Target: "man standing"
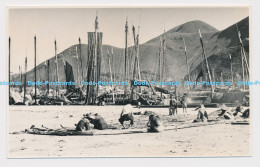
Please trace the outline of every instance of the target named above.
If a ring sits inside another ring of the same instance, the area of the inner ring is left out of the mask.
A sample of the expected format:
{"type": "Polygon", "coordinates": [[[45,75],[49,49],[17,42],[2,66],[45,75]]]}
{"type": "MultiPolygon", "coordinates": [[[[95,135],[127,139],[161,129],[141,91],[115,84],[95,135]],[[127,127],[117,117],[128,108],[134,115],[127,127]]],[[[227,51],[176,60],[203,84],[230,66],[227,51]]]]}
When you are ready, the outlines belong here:
{"type": "Polygon", "coordinates": [[[175,112],[177,116],[177,112],[178,106],[177,105],[177,101],[172,95],[171,97],[169,109],[169,115],[175,115],[175,112]]]}
{"type": "Polygon", "coordinates": [[[181,97],[180,101],[182,105],[183,111],[183,113],[187,113],[187,94],[186,93],[181,97]]]}

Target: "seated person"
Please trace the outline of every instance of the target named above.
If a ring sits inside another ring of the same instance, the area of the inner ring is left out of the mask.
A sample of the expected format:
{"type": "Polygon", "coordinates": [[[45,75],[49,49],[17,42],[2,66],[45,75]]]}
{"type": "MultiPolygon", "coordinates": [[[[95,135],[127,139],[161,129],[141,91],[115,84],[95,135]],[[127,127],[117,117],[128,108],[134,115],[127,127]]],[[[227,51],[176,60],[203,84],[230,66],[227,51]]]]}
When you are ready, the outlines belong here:
{"type": "Polygon", "coordinates": [[[240,112],[241,116],[243,114],[242,109],[243,111],[243,108],[239,101],[237,99],[235,102],[236,108],[234,113],[232,114],[235,116],[237,116],[240,112]]]}
{"type": "Polygon", "coordinates": [[[246,118],[250,117],[249,116],[249,109],[244,110],[243,106],[240,104],[238,100],[235,101],[236,106],[237,106],[233,115],[235,116],[239,115],[237,114],[240,113],[241,117],[246,118]]]}
{"type": "Polygon", "coordinates": [[[94,125],[94,129],[102,130],[107,129],[108,129],[108,126],[104,119],[100,116],[101,115],[95,114],[94,116],[91,114],[86,114],[85,117],[86,118],[90,121],[90,123],[94,125]]]}
{"type": "Polygon", "coordinates": [[[218,107],[221,109],[221,114],[220,112],[219,117],[222,117],[222,115],[225,119],[232,120],[234,119],[234,116],[228,107],[224,104],[223,104],[218,107]]]}
{"type": "Polygon", "coordinates": [[[250,109],[248,109],[250,108],[246,109],[243,113],[242,117],[245,118],[249,118],[250,109]]]}
{"type": "Polygon", "coordinates": [[[197,119],[196,119],[192,122],[207,122],[208,120],[208,115],[203,104],[200,105],[200,106],[195,109],[196,110],[198,110],[197,119]]]}
{"type": "Polygon", "coordinates": [[[76,129],[74,130],[79,131],[85,131],[90,130],[90,128],[89,123],[90,123],[88,119],[86,118],[82,118],[76,125],[75,123],[76,129]]]}
{"type": "Polygon", "coordinates": [[[153,115],[153,114],[149,116],[149,120],[147,124],[148,130],[148,132],[159,132],[163,131],[163,125],[161,120],[159,116],[157,115],[153,115]]]}

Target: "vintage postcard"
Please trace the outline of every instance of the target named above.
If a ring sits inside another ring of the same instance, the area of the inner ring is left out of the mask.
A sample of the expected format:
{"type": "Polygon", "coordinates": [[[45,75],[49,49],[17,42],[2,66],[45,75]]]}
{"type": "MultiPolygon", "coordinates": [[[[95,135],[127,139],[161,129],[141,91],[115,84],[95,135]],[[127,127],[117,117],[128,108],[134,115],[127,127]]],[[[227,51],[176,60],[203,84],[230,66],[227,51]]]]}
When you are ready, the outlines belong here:
{"type": "Polygon", "coordinates": [[[7,118],[8,143],[7,154],[9,158],[88,157],[218,157],[251,156],[250,85],[250,60],[250,6],[208,6],[130,7],[15,7],[8,6],[7,11],[7,35],[8,79],[0,85],[8,85],[9,99],[7,118]]]}

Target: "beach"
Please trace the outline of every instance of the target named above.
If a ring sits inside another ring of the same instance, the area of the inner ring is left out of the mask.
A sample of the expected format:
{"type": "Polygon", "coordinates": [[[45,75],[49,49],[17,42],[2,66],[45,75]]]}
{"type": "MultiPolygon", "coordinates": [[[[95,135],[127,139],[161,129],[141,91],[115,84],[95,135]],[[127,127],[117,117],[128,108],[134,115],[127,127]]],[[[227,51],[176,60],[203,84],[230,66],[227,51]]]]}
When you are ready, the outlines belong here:
{"type": "MultiPolygon", "coordinates": [[[[97,113],[102,116],[109,125],[118,129],[122,128],[118,120],[123,106],[9,106],[8,121],[8,145],[7,150],[9,158],[30,158],[61,157],[198,157],[241,156],[251,156],[251,125],[233,125],[229,123],[225,123],[179,129],[168,130],[160,133],[142,133],[114,135],[80,136],[60,136],[40,135],[21,133],[16,134],[13,132],[20,132],[30,128],[33,125],[40,127],[42,126],[55,129],[62,128],[60,126],[74,128],[76,123],[87,113],[97,113]]],[[[197,111],[193,108],[189,108],[185,115],[179,107],[177,116],[168,116],[168,108],[134,108],[134,113],[143,113],[140,115],[134,115],[135,123],[132,129],[146,128],[146,124],[148,120],[149,115],[142,115],[146,111],[151,111],[157,113],[162,119],[165,127],[172,126],[179,126],[191,123],[197,117],[197,111]]],[[[217,110],[217,108],[206,108],[209,114],[217,110]]],[[[128,129],[121,129],[123,131],[128,129]]]]}

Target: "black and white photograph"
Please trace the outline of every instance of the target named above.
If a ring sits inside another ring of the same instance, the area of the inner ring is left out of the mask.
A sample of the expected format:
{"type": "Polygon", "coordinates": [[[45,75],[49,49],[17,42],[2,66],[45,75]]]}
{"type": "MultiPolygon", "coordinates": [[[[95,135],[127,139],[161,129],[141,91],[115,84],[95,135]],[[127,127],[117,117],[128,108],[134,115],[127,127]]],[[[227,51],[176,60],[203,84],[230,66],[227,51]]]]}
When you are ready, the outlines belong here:
{"type": "Polygon", "coordinates": [[[6,11],[7,18],[6,39],[7,81],[1,81],[1,85],[7,85],[7,111],[1,111],[7,113],[7,158],[56,158],[131,157],[245,157],[252,156],[251,105],[251,85],[260,85],[260,81],[251,81],[251,7],[246,5],[242,6],[216,6],[157,6],[116,7],[110,6],[100,7],[78,6],[7,6],[6,11]]]}

